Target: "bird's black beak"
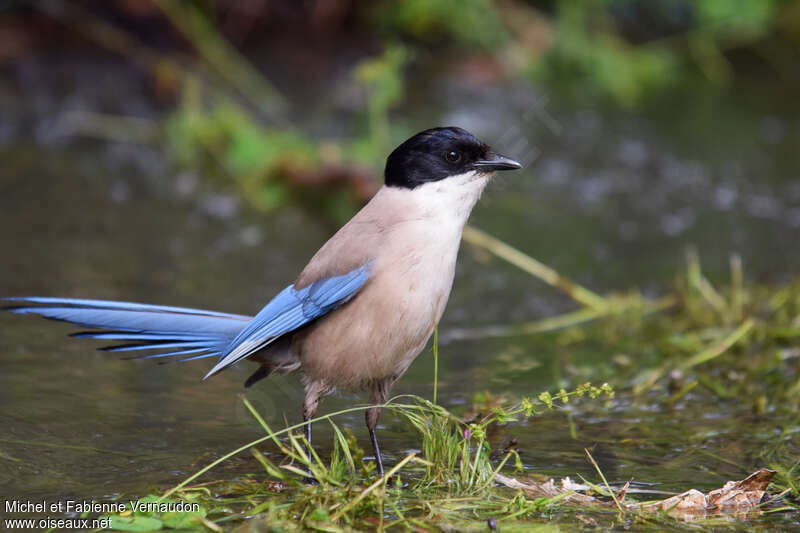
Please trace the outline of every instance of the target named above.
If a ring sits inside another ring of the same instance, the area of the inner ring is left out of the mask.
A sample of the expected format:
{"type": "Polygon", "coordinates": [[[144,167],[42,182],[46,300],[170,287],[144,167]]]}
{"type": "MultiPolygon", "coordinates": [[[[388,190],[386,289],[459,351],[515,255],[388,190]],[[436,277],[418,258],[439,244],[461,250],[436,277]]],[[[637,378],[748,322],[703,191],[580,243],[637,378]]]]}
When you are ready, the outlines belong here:
{"type": "Polygon", "coordinates": [[[482,172],[487,172],[496,171],[521,169],[522,165],[518,162],[514,160],[499,154],[493,152],[489,152],[486,159],[475,161],[473,164],[476,169],[482,172]]]}

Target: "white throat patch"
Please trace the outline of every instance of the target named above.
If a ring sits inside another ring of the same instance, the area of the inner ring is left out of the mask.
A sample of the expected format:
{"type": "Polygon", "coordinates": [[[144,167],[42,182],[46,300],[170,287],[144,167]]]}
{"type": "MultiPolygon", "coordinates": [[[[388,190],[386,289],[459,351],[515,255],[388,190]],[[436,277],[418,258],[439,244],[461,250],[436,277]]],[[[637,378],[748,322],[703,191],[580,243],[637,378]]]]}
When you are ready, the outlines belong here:
{"type": "Polygon", "coordinates": [[[424,210],[426,215],[437,218],[441,216],[465,222],[474,206],[480,197],[490,178],[491,174],[470,171],[465,173],[453,176],[437,181],[423,184],[409,191],[418,207],[424,210]]]}

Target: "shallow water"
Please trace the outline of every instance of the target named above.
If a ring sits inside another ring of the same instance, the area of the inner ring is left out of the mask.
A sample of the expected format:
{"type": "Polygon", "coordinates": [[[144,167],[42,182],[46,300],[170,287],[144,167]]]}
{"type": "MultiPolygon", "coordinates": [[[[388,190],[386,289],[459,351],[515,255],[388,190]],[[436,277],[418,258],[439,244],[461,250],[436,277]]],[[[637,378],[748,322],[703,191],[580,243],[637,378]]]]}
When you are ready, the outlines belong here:
{"type": "MultiPolygon", "coordinates": [[[[794,154],[800,135],[793,103],[697,94],[695,99],[660,102],[657,109],[682,109],[638,114],[578,109],[511,87],[493,90],[455,90],[445,84],[425,104],[441,111],[438,123],[458,123],[494,140],[499,150],[526,161],[524,172],[502,175],[489,189],[470,222],[600,292],[637,286],[649,293],[663,292],[682,263],[684,247],[696,244],[712,280],[725,280],[729,254],[741,253],[748,279],[783,280],[795,276],[800,266],[800,166],[794,154]],[[516,124],[509,132],[498,125],[516,124]]],[[[253,314],[293,277],[336,226],[295,205],[270,214],[254,213],[216,182],[170,169],[153,149],[127,144],[67,139],[55,143],[22,133],[5,136],[0,154],[5,167],[0,175],[0,294],[73,296],[148,302],[253,314]]],[[[218,456],[262,435],[239,399],[251,366],[242,365],[203,383],[209,362],[159,365],[94,351],[92,342],[67,339],[71,327],[25,316],[0,315],[0,489],[4,496],[25,499],[109,499],[121,494],[139,495],[173,485],[218,456]]],[[[737,401],[707,403],[690,393],[668,413],[656,404],[633,404],[622,395],[608,406],[577,406],[511,427],[501,437],[517,436],[527,470],[550,475],[594,475],[582,449],[591,446],[609,481],[641,480],[660,490],[709,489],[764,465],[763,448],[776,439],[789,439],[789,455],[800,453],[800,447],[778,429],[797,421],[759,418],[737,401]],[[567,413],[572,414],[576,436],[570,435],[567,413]]],[[[487,390],[514,398],[585,381],[614,380],[614,357],[591,343],[563,346],[549,336],[442,342],[439,398],[457,410],[477,391],[487,390]]],[[[451,330],[537,319],[571,308],[569,300],[510,266],[468,246],[462,250],[454,291],[441,329],[444,339],[451,330]]],[[[245,394],[273,426],[298,419],[302,397],[298,378],[273,378],[245,394]]],[[[383,415],[383,446],[391,462],[415,445],[412,432],[397,419],[383,415]]],[[[394,392],[431,395],[432,358],[426,349],[394,392]]],[[[259,469],[247,456],[220,467],[215,476],[230,477],[259,469]]],[[[365,399],[348,393],[324,401],[322,413],[365,399]]],[[[368,446],[360,415],[342,418],[368,446]]],[[[315,442],[324,451],[330,446],[329,433],[321,427],[315,442]]]]}

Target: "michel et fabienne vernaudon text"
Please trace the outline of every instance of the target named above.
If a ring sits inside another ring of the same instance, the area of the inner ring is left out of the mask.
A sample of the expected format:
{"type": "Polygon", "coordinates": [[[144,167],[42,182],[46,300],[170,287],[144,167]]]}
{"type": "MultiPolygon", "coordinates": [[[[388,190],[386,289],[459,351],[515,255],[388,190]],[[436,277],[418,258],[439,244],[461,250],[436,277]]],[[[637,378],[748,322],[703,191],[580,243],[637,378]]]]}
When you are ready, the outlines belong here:
{"type": "Polygon", "coordinates": [[[75,500],[48,501],[16,500],[11,499],[4,502],[4,510],[6,514],[28,515],[33,514],[65,514],[74,516],[63,517],[45,516],[10,518],[3,518],[5,529],[51,528],[70,529],[106,528],[110,526],[110,521],[109,517],[85,518],[89,514],[124,513],[128,511],[135,513],[139,512],[154,513],[183,512],[198,512],[200,508],[198,503],[172,502],[142,502],[138,501],[101,503],[99,502],[75,500]]]}

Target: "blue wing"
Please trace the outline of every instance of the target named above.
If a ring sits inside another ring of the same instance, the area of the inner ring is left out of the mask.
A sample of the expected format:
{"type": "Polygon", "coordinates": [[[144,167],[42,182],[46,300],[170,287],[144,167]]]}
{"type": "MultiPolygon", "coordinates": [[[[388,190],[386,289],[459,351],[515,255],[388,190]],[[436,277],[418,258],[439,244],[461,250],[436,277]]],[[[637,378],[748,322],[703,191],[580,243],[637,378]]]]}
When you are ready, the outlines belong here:
{"type": "Polygon", "coordinates": [[[245,358],[273,342],[282,335],[295,330],[326,314],[351,299],[362,287],[369,277],[370,264],[368,263],[343,275],[321,279],[299,290],[290,285],[269,302],[237,336],[229,345],[219,361],[208,373],[204,379],[245,358]]]}

